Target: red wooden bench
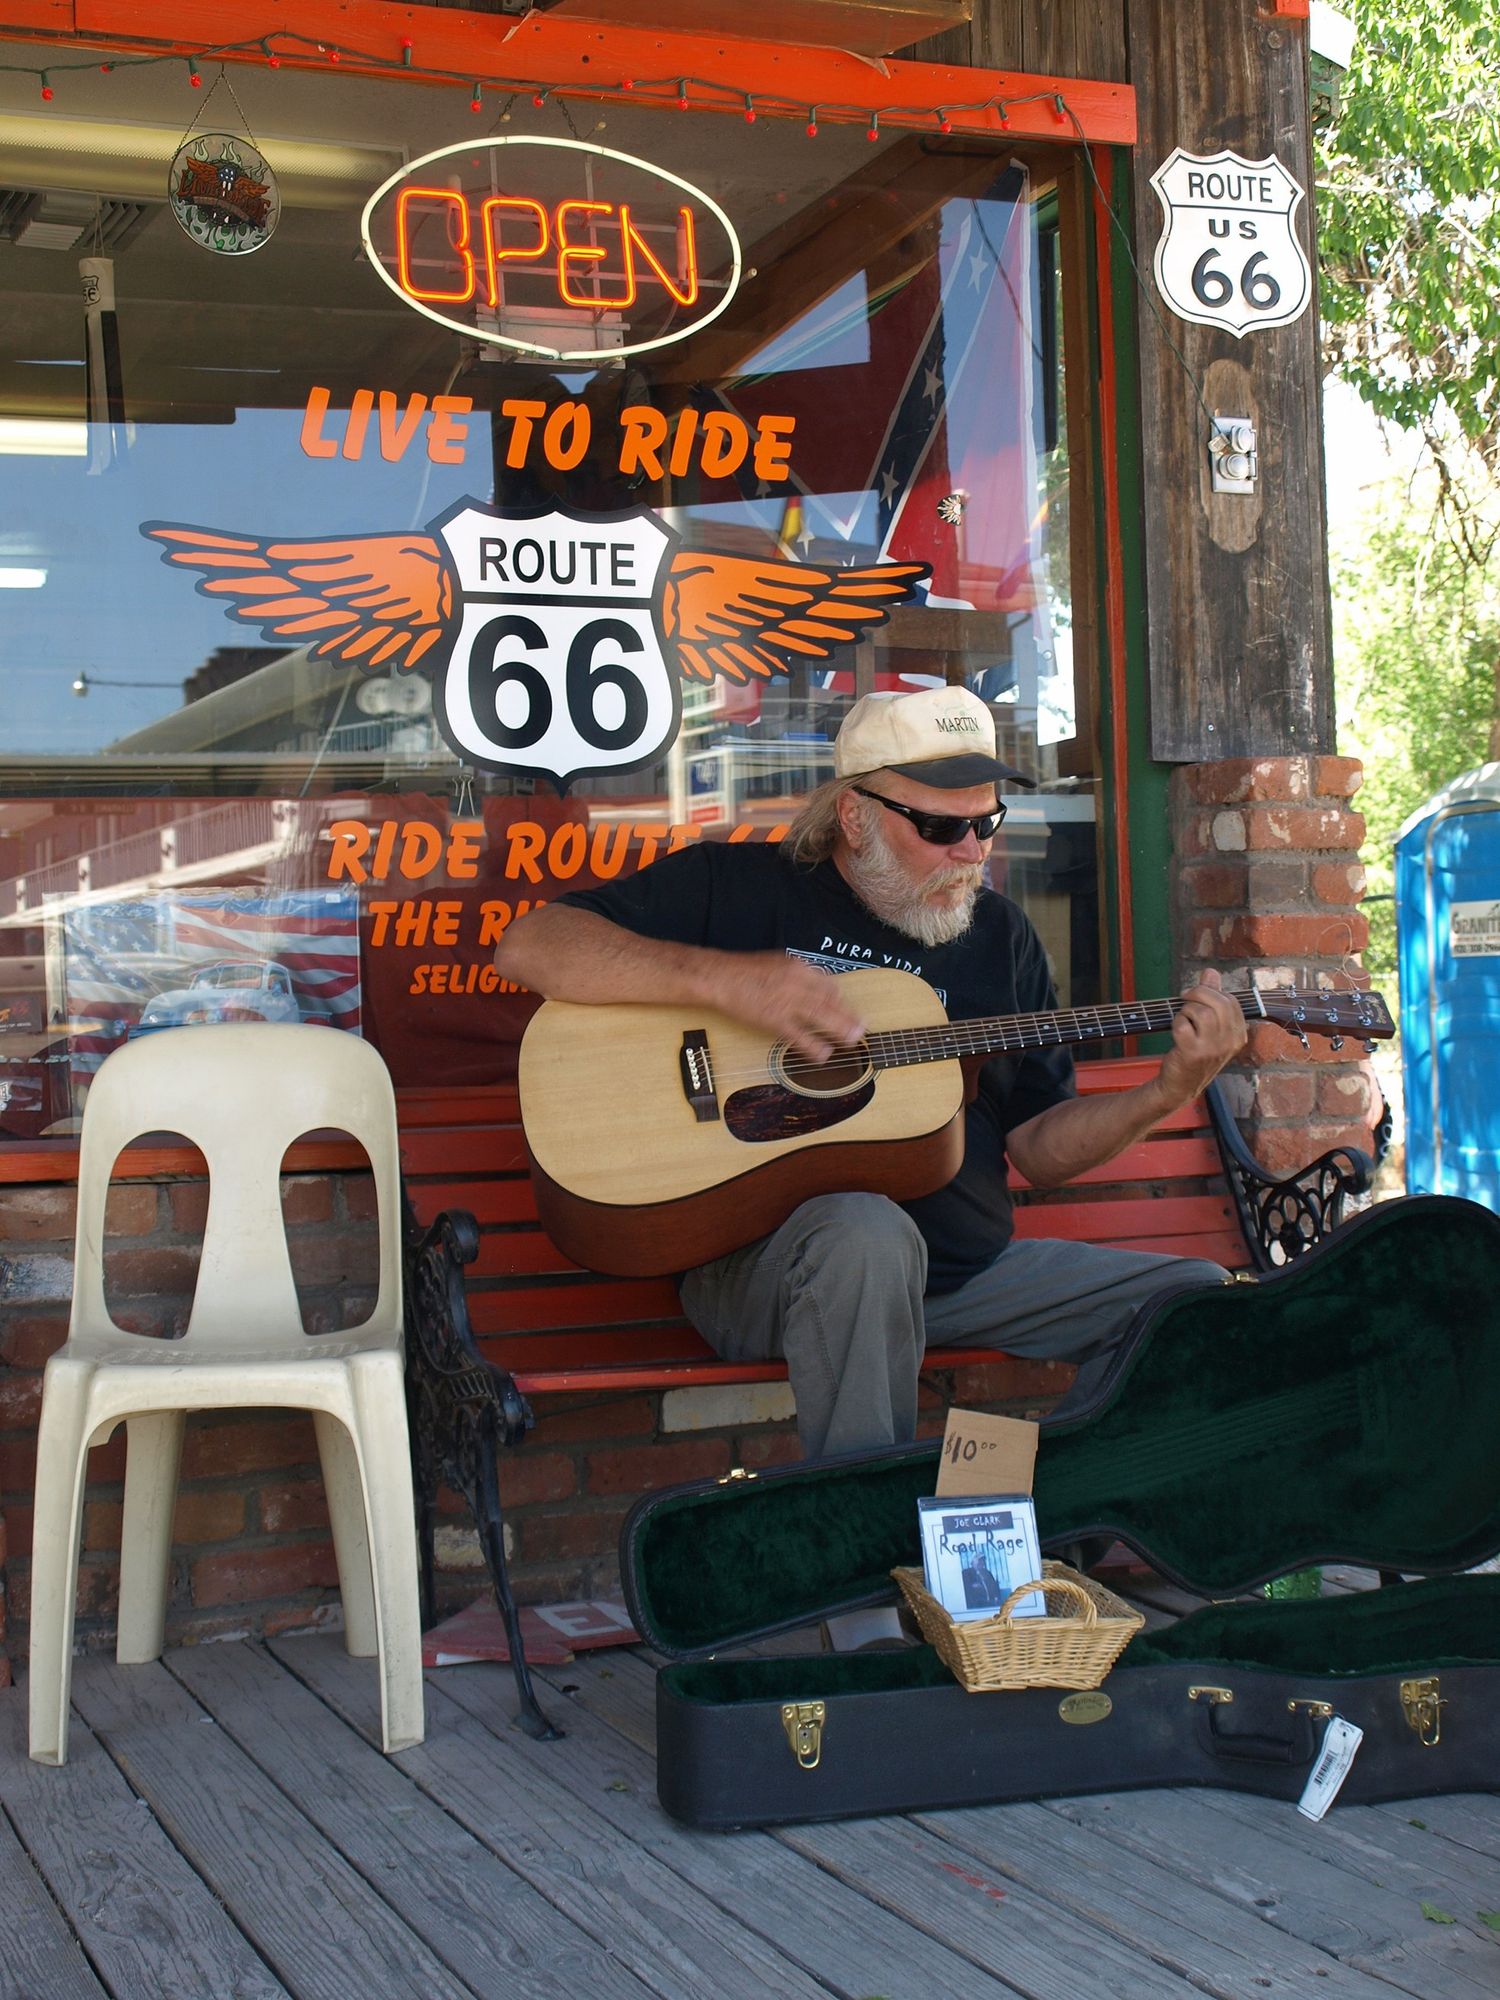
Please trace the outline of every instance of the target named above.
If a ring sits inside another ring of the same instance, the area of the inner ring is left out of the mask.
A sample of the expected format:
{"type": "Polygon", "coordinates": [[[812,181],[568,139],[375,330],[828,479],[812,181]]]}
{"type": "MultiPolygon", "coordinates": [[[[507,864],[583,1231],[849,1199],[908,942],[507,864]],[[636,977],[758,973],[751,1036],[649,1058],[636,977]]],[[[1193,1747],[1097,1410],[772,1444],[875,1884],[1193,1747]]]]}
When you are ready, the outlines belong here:
{"type": "MultiPolygon", "coordinates": [[[[469,1314],[484,1357],[509,1371],[523,1394],[540,1396],[578,1389],[653,1390],[699,1383],[748,1383],[785,1379],[781,1364],[729,1363],[718,1359],[684,1321],[670,1279],[606,1278],[579,1269],[556,1250],[538,1224],[513,1090],[403,1092],[401,1111],[403,1157],[408,1195],[419,1223],[429,1226],[444,1210],[468,1210],[479,1225],[478,1253],[466,1272],[469,1314]]],[[[1234,1269],[1256,1263],[1228,1190],[1209,1104],[1199,1099],[1108,1166],[1095,1169],[1065,1190],[1035,1196],[1018,1180],[1018,1233],[1210,1258],[1234,1269]]],[[[1127,1059],[1079,1065],[1081,1089],[1117,1090],[1153,1072],[1149,1059],[1127,1059]]],[[[928,1370],[953,1367],[973,1352],[933,1349],[925,1359],[928,1370]]]]}
{"type": "MultiPolygon", "coordinates": [[[[684,1320],[671,1280],[602,1278],[563,1258],[537,1223],[515,1091],[498,1088],[401,1093],[402,1153],[412,1223],[408,1246],[408,1363],[428,1617],[433,1610],[432,1511],[439,1478],[464,1495],[474,1515],[511,1636],[525,1724],[537,1734],[548,1730],[529,1688],[506,1568],[495,1469],[499,1447],[520,1442],[532,1425],[531,1400],[571,1392],[656,1392],[704,1384],[747,1384],[785,1379],[784,1364],[721,1361],[684,1320]]],[[[1368,1183],[1370,1161],[1340,1149],[1289,1182],[1273,1183],[1262,1175],[1213,1087],[1112,1162],[1059,1191],[1037,1192],[1017,1180],[1017,1233],[1207,1258],[1236,1270],[1267,1270],[1301,1252],[1337,1222],[1344,1199],[1368,1183]]],[[[1082,1062],[1077,1073],[1082,1091],[1123,1089],[1153,1073],[1150,1058],[1082,1062]]],[[[923,1373],[1009,1359],[997,1350],[929,1348],[923,1373]]]]}

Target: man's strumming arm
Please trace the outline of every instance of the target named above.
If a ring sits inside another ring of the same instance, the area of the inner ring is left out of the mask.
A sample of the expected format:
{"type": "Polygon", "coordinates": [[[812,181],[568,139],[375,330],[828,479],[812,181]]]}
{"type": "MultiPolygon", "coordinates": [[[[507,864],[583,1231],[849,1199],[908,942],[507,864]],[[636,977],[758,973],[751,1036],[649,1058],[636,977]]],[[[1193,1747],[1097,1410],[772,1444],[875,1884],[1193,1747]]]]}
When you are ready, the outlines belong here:
{"type": "Polygon", "coordinates": [[[859,1040],[864,1026],[839,990],[841,982],[778,950],[735,952],[644,937],[593,912],[551,903],[512,924],[497,948],[494,962],[502,975],[550,998],[592,1004],[642,1002],[712,1008],[780,1040],[789,1041],[814,1062],[824,1062],[837,1046],[859,1040]]]}
{"type": "Polygon", "coordinates": [[[495,963],[502,976],[552,998],[597,1005],[641,1001],[719,1005],[711,989],[714,984],[711,961],[729,956],[702,948],[645,937],[592,912],[551,903],[512,924],[496,949],[495,963]]]}

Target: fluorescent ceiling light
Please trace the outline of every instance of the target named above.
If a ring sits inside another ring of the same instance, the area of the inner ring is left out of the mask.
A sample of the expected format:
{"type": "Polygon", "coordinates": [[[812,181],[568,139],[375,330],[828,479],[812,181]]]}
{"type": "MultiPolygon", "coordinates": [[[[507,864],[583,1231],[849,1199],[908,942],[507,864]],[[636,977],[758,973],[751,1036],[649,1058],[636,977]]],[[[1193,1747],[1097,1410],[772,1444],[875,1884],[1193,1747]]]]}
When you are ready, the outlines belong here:
{"type": "MultiPolygon", "coordinates": [[[[178,127],[76,117],[7,113],[7,139],[11,145],[44,149],[50,153],[144,160],[168,166],[184,140],[178,127]]],[[[367,189],[390,174],[392,160],[402,158],[401,146],[360,146],[261,134],[256,144],[271,145],[270,155],[279,178],[347,181],[367,189]]]]}
{"type": "Polygon", "coordinates": [[[15,567],[0,565],[0,588],[28,589],[44,587],[48,573],[44,568],[15,567]]]}
{"type": "Polygon", "coordinates": [[[11,454],[83,457],[88,453],[87,424],[81,421],[8,417],[0,417],[0,455],[11,454]]]}

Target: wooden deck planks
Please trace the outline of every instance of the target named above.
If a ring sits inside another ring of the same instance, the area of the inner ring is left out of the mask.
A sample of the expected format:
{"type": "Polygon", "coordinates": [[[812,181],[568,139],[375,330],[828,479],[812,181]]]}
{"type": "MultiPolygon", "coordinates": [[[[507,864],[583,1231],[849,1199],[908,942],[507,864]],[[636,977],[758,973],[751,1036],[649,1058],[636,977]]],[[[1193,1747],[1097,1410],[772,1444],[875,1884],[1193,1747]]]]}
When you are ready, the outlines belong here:
{"type": "Polygon", "coordinates": [[[5,1910],[5,1950],[0,1959],[0,2000],[31,2000],[44,1993],[52,2000],[104,2000],[106,1991],[90,1968],[79,1943],[61,1915],[47,1887],[9,1824],[0,1816],[0,1906],[5,1910]]]}
{"type": "Polygon", "coordinates": [[[310,1689],[258,1647],[213,1645],[181,1649],[166,1656],[167,1667],[277,1786],[297,1798],[315,1826],[459,1978],[488,2000],[648,2000],[648,1990],[600,1946],[559,1915],[550,1903],[415,1785],[383,1754],[335,1716],[310,1689]]]}
{"type": "MultiPolygon", "coordinates": [[[[870,1914],[897,1920],[908,1939],[926,1937],[928,1950],[968,1960],[957,1979],[945,1987],[927,1958],[914,1989],[916,2000],[944,1990],[971,1996],[987,1973],[1000,1975],[1028,2000],[1114,2000],[1125,1992],[1134,2000],[1186,2000],[1189,1989],[1175,1973],[1087,1922],[1073,1921],[1060,1931],[1056,1906],[1049,1896],[977,1876],[972,1861],[907,1819],[885,1819],[778,1829],[774,1842],[866,1899],[870,1914]]],[[[650,1740],[651,1671],[640,1658],[611,1654],[580,1657],[572,1666],[548,1670],[554,1685],[566,1680],[577,1687],[577,1701],[596,1722],[620,1729],[639,1745],[650,1740]]],[[[888,1964],[875,1991],[895,1997],[897,1990],[888,1964]]],[[[739,1853],[750,1835],[715,1838],[739,1853]]],[[[679,1831],[679,1837],[698,1844],[707,1837],[679,1831]]],[[[636,1755],[647,1770],[650,1763],[638,1746],[636,1755]]]]}
{"type": "MultiPolygon", "coordinates": [[[[1290,1821],[1303,1824],[1292,1808],[1231,1794],[1180,1791],[1135,1793],[1052,1801],[1047,1809],[1165,1864],[1184,1877],[1263,1915],[1267,1923],[1422,2000],[1493,2000],[1500,1987],[1500,1940],[1487,1942],[1460,1926],[1430,1922],[1409,1889],[1375,1874],[1361,1876],[1340,1865],[1339,1817],[1361,1809],[1335,1807],[1319,1830],[1330,1837],[1321,1847],[1302,1842],[1290,1821]],[[1267,1806],[1271,1811],[1246,1817],[1224,1806],[1267,1806]]],[[[1439,1873],[1450,1857],[1449,1851],[1435,1847],[1432,1866],[1439,1873]]]]}
{"type": "MultiPolygon", "coordinates": [[[[854,2000],[875,1992],[887,2000],[930,2000],[934,1992],[961,1995],[967,2000],[1010,2000],[1017,1988],[999,1980],[946,1940],[933,1940],[869,1897],[861,1884],[844,1884],[831,1872],[809,1867],[772,1835],[750,1833],[731,1837],[696,1833],[669,1820],[655,1803],[653,1758],[586,1704],[554,1701],[571,1750],[557,1757],[558,1745],[532,1746],[537,1756],[581,1796],[598,1795],[599,1807],[622,1832],[739,1921],[750,1925],[831,1991],[854,2000]]],[[[492,1671],[463,1674],[455,1684],[455,1699],[494,1726],[509,1707],[505,1675],[492,1671]]],[[[628,1656],[613,1652],[578,1663],[590,1688],[629,1690],[642,1680],[628,1656]]],[[[556,1676],[574,1682],[573,1668],[559,1668],[556,1676]]]]}
{"type": "Polygon", "coordinates": [[[1188,2000],[1194,1989],[1173,1972],[1084,1919],[1062,1922],[1052,1897],[1002,1880],[909,1820],[897,1817],[784,1828],[776,1836],[793,1851],[878,1900],[913,1927],[964,1952],[974,1964],[1000,1970],[1030,2000],[1114,2000],[1127,1993],[1135,2000],[1188,2000]]]}
{"type": "Polygon", "coordinates": [[[1234,1825],[1275,1836],[1280,1851],[1290,1850],[1298,1862],[1330,1863],[1420,1913],[1424,1903],[1452,1916],[1457,1928],[1469,1931],[1482,1948],[1473,1963],[1494,1994],[1500,1994],[1500,1932],[1480,1919],[1479,1911],[1500,1912],[1500,1863],[1433,1836],[1430,1828],[1413,1826],[1420,1813],[1397,1816],[1354,1805],[1332,1813],[1318,1826],[1294,1814],[1289,1825],[1274,1817],[1274,1802],[1234,1793],[1219,1793],[1211,1801],[1217,1812],[1234,1825]]]}
{"type": "Polygon", "coordinates": [[[1420,1830],[1430,1831],[1459,1846],[1468,1847],[1500,1863],[1500,1805],[1493,1796],[1481,1794],[1459,1794],[1392,1802],[1368,1809],[1420,1830]]]}
{"type": "MultiPolygon", "coordinates": [[[[360,1993],[395,2000],[475,2000],[470,1988],[453,1975],[159,1663],[122,1668],[106,1658],[75,1663],[74,1701],[129,1781],[206,1885],[235,1912],[236,1920],[298,2000],[347,2000],[360,1993]]],[[[195,1997],[227,1991],[209,1982],[195,1997]]]]}
{"type": "Polygon", "coordinates": [[[1305,2000],[1313,1991],[1323,2000],[1391,2000],[1391,1989],[1383,1981],[1343,1964],[1328,1953],[1277,1930],[1255,1909],[1244,1909],[1155,1860],[1072,1823],[1040,1804],[923,1815],[918,1819],[1003,1880],[1022,1881],[1048,1893],[1063,1910],[1108,1930],[1115,1938],[1169,1965],[1219,2000],[1305,2000]]]}
{"type": "Polygon", "coordinates": [[[1282,1804],[1229,1792],[1143,1792],[726,1835],[699,1834],[667,1820],[654,1800],[654,1666],[644,1649],[589,1654],[545,1673],[563,1741],[538,1745],[512,1728],[513,1686],[506,1668],[459,1668],[429,1677],[429,1742],[392,1760],[378,1753],[378,1696],[371,1668],[326,1635],[260,1647],[233,1643],[183,1650],[148,1668],[78,1661],[72,1758],[60,1771],[26,1761],[24,1695],[0,1696],[0,1883],[13,1919],[0,2000],[221,2000],[572,2000],[703,2000],[928,2000],[936,1992],[977,2000],[1305,2000],[1493,2000],[1500,1987],[1500,1937],[1484,1919],[1500,1909],[1500,1799],[1472,1794],[1335,1810],[1316,1827],[1282,1804]]]}
{"type": "MultiPolygon", "coordinates": [[[[93,1735],[75,1714],[71,1723],[69,1760],[62,1768],[33,1764],[27,1757],[25,1691],[16,1689],[0,1697],[0,1799],[18,1836],[111,1994],[152,1996],[152,2000],[204,2000],[204,1995],[233,1995],[235,2000],[289,2000],[289,1990],[275,1978],[228,1913],[182,1856],[93,1735]]],[[[25,2000],[61,2000],[75,1988],[40,1984],[20,1990],[25,2000]]]]}
{"type": "MultiPolygon", "coordinates": [[[[826,1991],[731,1914],[696,1892],[559,1780],[569,1741],[536,1746],[504,1725],[509,1712],[497,1706],[508,1676],[486,1673],[489,1721],[479,1722],[429,1676],[427,1742],[397,1759],[403,1771],[554,1901],[569,1919],[597,1938],[665,2000],[764,2000],[768,1992],[792,2000],[826,2000],[826,1991]],[[497,1737],[489,1720],[506,1732],[497,1737]]],[[[334,1641],[300,1640],[276,1648],[325,1699],[372,1736],[378,1721],[371,1691],[334,1641]]],[[[611,1785],[628,1781],[596,1771],[592,1784],[601,1801],[611,1785]]],[[[472,1676],[473,1668],[447,1671],[472,1676]]]]}

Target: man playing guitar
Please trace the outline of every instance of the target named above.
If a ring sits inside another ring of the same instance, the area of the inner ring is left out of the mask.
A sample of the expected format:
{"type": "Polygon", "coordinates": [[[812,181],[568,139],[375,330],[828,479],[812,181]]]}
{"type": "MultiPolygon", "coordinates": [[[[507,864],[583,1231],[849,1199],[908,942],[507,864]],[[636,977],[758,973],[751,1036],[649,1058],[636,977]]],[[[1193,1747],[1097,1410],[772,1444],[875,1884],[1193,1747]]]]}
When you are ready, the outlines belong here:
{"type": "MultiPolygon", "coordinates": [[[[864,1030],[832,973],[889,964],[918,974],[939,993],[950,1019],[1055,1010],[1057,1002],[1040,937],[1016,903],[983,886],[983,870],[1005,810],[998,782],[1025,779],[997,758],[993,714],[977,696],[957,686],[860,699],[847,714],[834,746],[835,777],[811,795],[782,844],[690,845],[638,874],[549,904],[510,927],[495,957],[501,974],[551,998],[588,1003],[665,1002],[715,1010],[787,1043],[816,1064],[864,1030]]],[[[965,1115],[965,1153],[958,1174],[937,1192],[900,1205],[876,1193],[830,1193],[805,1202],[768,1236],[681,1275],[682,1307],[707,1342],[726,1359],[785,1358],[806,1457],[861,1450],[914,1437],[920,1360],[927,1339],[1079,1364],[1064,1409],[1091,1397],[1138,1305],[1163,1288],[1224,1278],[1216,1264],[1049,1240],[1013,1241],[1006,1159],[1035,1187],[1053,1188],[1112,1158],[1201,1091],[1246,1042],[1245,1015],[1210,970],[1180,1003],[1157,1075],[1133,1090],[1077,1097],[1067,1049],[1048,1048],[986,1060],[965,1115]]]]}

